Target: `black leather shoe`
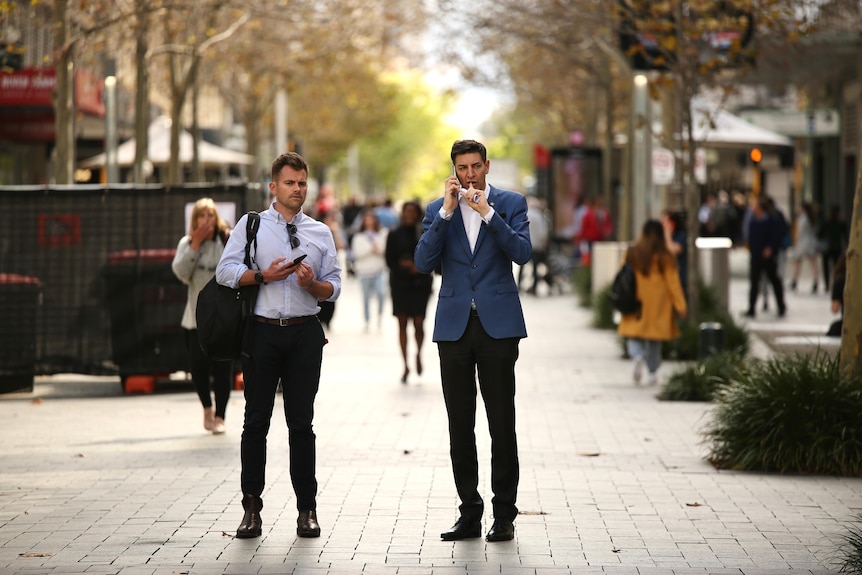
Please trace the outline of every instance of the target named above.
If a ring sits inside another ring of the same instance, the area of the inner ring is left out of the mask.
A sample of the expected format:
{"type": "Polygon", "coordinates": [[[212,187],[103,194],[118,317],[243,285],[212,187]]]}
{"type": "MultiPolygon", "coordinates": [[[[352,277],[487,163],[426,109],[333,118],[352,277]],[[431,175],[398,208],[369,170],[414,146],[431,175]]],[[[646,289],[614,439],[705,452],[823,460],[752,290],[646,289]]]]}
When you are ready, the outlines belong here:
{"type": "Polygon", "coordinates": [[[320,527],[317,521],[316,511],[311,510],[300,512],[297,521],[297,536],[305,538],[315,538],[320,536],[320,527]]]}
{"type": "Polygon", "coordinates": [[[462,516],[455,523],[450,530],[441,533],[441,539],[445,541],[450,541],[481,537],[481,521],[467,518],[462,516]]]}
{"type": "Polygon", "coordinates": [[[508,541],[514,539],[514,526],[512,521],[504,520],[495,520],[491,528],[486,536],[486,541],[491,542],[508,541]]]}
{"type": "Polygon", "coordinates": [[[237,530],[236,538],[255,538],[261,536],[262,532],[262,522],[260,514],[262,507],[262,500],[251,494],[246,494],[242,502],[245,512],[241,523],[237,530]]]}

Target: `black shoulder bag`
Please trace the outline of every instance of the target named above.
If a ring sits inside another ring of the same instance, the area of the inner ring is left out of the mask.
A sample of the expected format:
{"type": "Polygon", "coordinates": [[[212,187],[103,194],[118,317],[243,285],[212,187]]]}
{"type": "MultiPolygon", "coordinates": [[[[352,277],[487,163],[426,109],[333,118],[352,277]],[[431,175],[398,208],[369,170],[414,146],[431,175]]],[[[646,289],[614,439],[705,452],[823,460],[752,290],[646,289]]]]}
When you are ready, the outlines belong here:
{"type": "MultiPolygon", "coordinates": [[[[259,285],[242,286],[236,289],[221,285],[214,276],[200,292],[197,302],[196,319],[199,339],[202,350],[211,360],[220,361],[235,360],[246,354],[245,347],[250,320],[254,312],[256,299],[259,289],[259,285]]],[[[257,252],[256,235],[260,225],[260,216],[257,212],[249,211],[246,224],[247,241],[245,249],[245,265],[252,269],[251,246],[253,241],[257,252]]]]}

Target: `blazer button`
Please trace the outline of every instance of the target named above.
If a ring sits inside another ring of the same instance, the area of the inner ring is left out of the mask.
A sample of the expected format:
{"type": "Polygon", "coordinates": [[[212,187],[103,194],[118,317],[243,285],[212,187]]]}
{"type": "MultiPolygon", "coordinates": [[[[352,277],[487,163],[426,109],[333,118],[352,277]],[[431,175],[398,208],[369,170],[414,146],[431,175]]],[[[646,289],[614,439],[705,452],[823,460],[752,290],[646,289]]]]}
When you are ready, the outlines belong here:
{"type": "Polygon", "coordinates": [[[472,286],[472,291],[477,291],[477,287],[476,286],[472,286]]]}

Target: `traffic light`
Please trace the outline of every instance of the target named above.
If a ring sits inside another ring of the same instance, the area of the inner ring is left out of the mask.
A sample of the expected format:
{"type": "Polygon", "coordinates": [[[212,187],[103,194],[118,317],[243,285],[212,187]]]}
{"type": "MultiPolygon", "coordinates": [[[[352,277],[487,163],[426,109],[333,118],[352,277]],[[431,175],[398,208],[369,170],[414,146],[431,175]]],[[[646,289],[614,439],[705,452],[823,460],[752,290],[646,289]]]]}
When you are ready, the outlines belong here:
{"type": "Polygon", "coordinates": [[[761,192],[762,186],[762,176],[760,168],[759,168],[761,160],[763,159],[763,155],[760,149],[755,147],[750,150],[749,157],[752,163],[752,167],[753,171],[752,176],[752,188],[751,190],[753,197],[757,198],[761,192]]]}
{"type": "Polygon", "coordinates": [[[758,148],[752,148],[749,153],[749,157],[754,165],[758,165],[761,161],[763,157],[762,151],[758,148]]]}

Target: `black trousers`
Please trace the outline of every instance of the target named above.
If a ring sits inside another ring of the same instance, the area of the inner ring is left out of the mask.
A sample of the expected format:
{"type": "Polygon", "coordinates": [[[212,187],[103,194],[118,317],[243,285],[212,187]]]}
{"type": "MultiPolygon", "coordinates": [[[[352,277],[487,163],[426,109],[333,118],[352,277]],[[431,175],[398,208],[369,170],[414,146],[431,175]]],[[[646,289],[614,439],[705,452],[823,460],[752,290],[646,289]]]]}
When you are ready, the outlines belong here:
{"type": "Polygon", "coordinates": [[[765,274],[774,291],[779,312],[783,312],[786,308],[782,280],[778,277],[777,268],[777,257],[765,258],[751,254],[750,263],[749,278],[750,282],[749,299],[749,306],[748,311],[753,314],[756,309],[756,304],[762,275],[765,274]]]}
{"type": "Polygon", "coordinates": [[[278,383],[282,383],[284,412],[289,434],[289,447],[290,475],[298,511],[316,510],[316,496],[317,492],[315,435],[313,431],[314,402],[319,385],[323,348],[325,341],[322,325],[315,319],[304,324],[282,327],[252,321],[249,343],[250,357],[243,359],[244,390],[246,403],[244,424],[241,442],[241,486],[243,494],[252,494],[259,497],[264,490],[267,441],[278,383]]]}
{"type": "Polygon", "coordinates": [[[474,315],[470,320],[463,336],[456,342],[438,342],[443,392],[449,420],[450,453],[457,492],[461,501],[459,509],[463,517],[480,520],[484,511],[484,502],[478,491],[478,462],[475,432],[476,412],[476,372],[486,412],[491,440],[491,485],[494,495],[492,501],[494,518],[514,521],[518,512],[516,501],[519,476],[519,467],[515,421],[515,364],[518,357],[519,338],[493,339],[485,332],[478,317],[474,315]]]}
{"type": "Polygon", "coordinates": [[[204,408],[213,407],[212,394],[215,398],[215,417],[225,418],[227,405],[233,380],[233,361],[212,361],[205,354],[201,348],[198,335],[198,330],[186,330],[189,355],[190,371],[194,387],[204,408]]]}

